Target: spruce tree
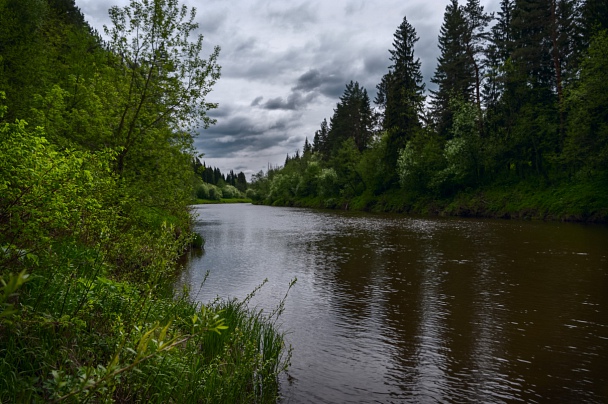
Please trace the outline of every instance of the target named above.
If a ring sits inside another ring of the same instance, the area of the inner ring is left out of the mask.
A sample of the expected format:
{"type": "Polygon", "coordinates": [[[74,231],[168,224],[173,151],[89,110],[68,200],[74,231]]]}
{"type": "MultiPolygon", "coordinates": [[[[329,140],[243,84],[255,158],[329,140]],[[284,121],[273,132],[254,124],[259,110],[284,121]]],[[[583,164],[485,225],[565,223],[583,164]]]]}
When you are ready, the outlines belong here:
{"type": "Polygon", "coordinates": [[[477,117],[480,133],[483,133],[483,120],[481,95],[482,87],[482,80],[487,61],[484,52],[489,40],[489,33],[487,28],[492,18],[491,14],[486,13],[478,0],[468,0],[463,10],[466,23],[466,31],[464,43],[469,64],[473,68],[474,90],[474,97],[477,108],[477,117]]]}
{"type": "Polygon", "coordinates": [[[303,156],[305,156],[305,157],[311,154],[312,152],[312,147],[308,141],[308,139],[306,136],[305,141],[303,148],[303,156]]]}
{"type": "Polygon", "coordinates": [[[361,87],[358,82],[351,81],[347,86],[334,111],[334,115],[331,119],[331,127],[328,133],[327,141],[329,151],[333,156],[341,147],[343,142],[349,138],[353,139],[359,151],[362,151],[367,148],[371,140],[373,131],[373,115],[371,110],[369,97],[365,88],[361,87]]]}
{"type": "Polygon", "coordinates": [[[321,123],[320,128],[315,134],[313,141],[312,149],[314,153],[318,153],[322,159],[327,160],[329,157],[328,144],[328,140],[329,126],[325,118],[321,123]]]}
{"type": "Polygon", "coordinates": [[[492,26],[489,42],[485,49],[487,65],[486,75],[486,79],[483,86],[483,99],[487,112],[493,116],[497,116],[500,97],[504,90],[504,67],[511,55],[512,51],[513,42],[511,30],[511,23],[514,6],[514,0],[500,0],[500,9],[497,13],[496,23],[492,26]]]}
{"type": "Polygon", "coordinates": [[[437,85],[437,90],[433,91],[431,104],[436,125],[436,130],[443,139],[448,137],[452,126],[453,114],[449,107],[453,97],[463,101],[471,101],[473,98],[472,94],[475,87],[473,60],[468,53],[467,47],[470,35],[464,13],[457,0],[452,0],[446,7],[443,21],[438,39],[440,54],[436,70],[431,82],[437,85]]]}
{"type": "Polygon", "coordinates": [[[382,128],[388,132],[386,161],[391,177],[390,182],[395,182],[397,178],[395,171],[398,153],[406,144],[421,128],[420,116],[423,110],[424,94],[424,86],[420,60],[414,57],[414,45],[419,39],[413,26],[404,17],[402,22],[394,34],[393,49],[389,49],[391,65],[387,74],[383,76],[382,81],[378,86],[379,92],[375,101],[383,111],[382,128]]]}

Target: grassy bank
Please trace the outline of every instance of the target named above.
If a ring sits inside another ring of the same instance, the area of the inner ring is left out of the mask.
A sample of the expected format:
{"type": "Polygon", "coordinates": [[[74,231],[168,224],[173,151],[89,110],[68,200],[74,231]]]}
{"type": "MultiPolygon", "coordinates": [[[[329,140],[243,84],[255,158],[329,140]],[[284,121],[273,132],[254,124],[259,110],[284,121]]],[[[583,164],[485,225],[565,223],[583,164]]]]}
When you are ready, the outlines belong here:
{"type": "Polygon", "coordinates": [[[608,178],[596,178],[575,182],[565,182],[557,184],[542,184],[534,181],[502,184],[474,189],[462,190],[448,197],[441,197],[408,193],[399,188],[380,195],[365,194],[352,198],[325,198],[316,197],[281,199],[264,202],[272,205],[353,210],[376,212],[408,213],[427,215],[526,219],[589,222],[608,223],[608,178]]]}
{"type": "Polygon", "coordinates": [[[251,199],[245,198],[222,198],[218,200],[204,199],[195,199],[193,203],[194,205],[203,204],[226,204],[247,203],[251,203],[252,201],[251,199]]]}
{"type": "Polygon", "coordinates": [[[283,355],[283,335],[275,328],[273,320],[237,301],[219,301],[207,306],[191,303],[187,292],[177,298],[165,287],[114,281],[94,270],[93,264],[77,260],[78,255],[88,255],[93,252],[71,251],[73,265],[67,265],[46,276],[31,276],[18,297],[21,310],[3,321],[0,331],[0,402],[178,402],[182,403],[217,402],[275,402],[277,397],[277,378],[288,360],[283,355]],[[98,276],[86,276],[91,271],[98,276]]]}

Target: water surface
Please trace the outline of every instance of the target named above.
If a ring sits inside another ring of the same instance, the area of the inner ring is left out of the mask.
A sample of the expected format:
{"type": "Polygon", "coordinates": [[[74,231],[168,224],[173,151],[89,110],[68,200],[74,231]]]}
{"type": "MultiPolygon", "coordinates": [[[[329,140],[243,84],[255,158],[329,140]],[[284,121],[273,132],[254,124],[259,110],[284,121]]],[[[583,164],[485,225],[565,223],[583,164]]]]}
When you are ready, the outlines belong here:
{"type": "Polygon", "coordinates": [[[189,284],[196,292],[207,270],[211,273],[196,298],[205,303],[217,297],[242,299],[266,278],[268,282],[252,301],[260,308],[273,309],[285,293],[291,279],[299,279],[288,297],[281,323],[294,350],[289,376],[282,379],[283,403],[498,402],[608,402],[608,226],[534,222],[427,218],[244,205],[204,205],[194,208],[199,215],[195,228],[206,240],[205,253],[191,256],[178,284],[189,284]]]}

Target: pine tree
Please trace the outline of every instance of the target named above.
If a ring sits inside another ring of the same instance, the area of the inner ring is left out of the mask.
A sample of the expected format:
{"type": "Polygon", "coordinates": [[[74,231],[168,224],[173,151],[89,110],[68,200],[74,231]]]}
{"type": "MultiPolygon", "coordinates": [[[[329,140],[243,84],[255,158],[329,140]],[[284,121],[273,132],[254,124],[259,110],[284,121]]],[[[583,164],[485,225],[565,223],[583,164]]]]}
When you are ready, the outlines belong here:
{"type": "Polygon", "coordinates": [[[240,190],[241,192],[245,192],[247,189],[247,182],[245,174],[241,171],[242,172],[239,172],[236,178],[236,185],[235,183],[236,188],[240,190]]]}
{"type": "Polygon", "coordinates": [[[453,114],[450,108],[452,98],[456,98],[462,101],[469,101],[473,99],[472,94],[475,83],[473,62],[475,58],[470,56],[467,47],[470,41],[470,35],[464,11],[458,4],[458,0],[453,0],[445,7],[444,20],[440,30],[438,41],[441,53],[438,62],[435,73],[431,81],[438,86],[437,91],[431,91],[432,97],[431,105],[435,119],[437,132],[444,138],[448,137],[452,126],[453,114]]]}
{"type": "Polygon", "coordinates": [[[303,156],[305,157],[309,156],[312,152],[312,147],[308,141],[308,139],[306,136],[305,141],[303,148],[303,156]]]}
{"type": "Polygon", "coordinates": [[[314,153],[319,153],[323,159],[328,159],[327,143],[327,139],[329,131],[329,127],[326,118],[321,123],[320,128],[315,134],[313,141],[312,149],[314,153]]]}
{"type": "Polygon", "coordinates": [[[497,111],[499,100],[504,90],[504,67],[510,57],[512,52],[513,40],[511,23],[514,6],[514,0],[501,0],[496,23],[492,26],[489,43],[485,50],[487,63],[486,78],[483,88],[483,100],[487,111],[493,115],[497,115],[497,111]]]}
{"type": "Polygon", "coordinates": [[[421,66],[419,59],[414,57],[414,45],[419,39],[413,26],[404,18],[394,35],[393,48],[389,50],[392,64],[389,68],[389,72],[383,77],[381,82],[378,86],[378,95],[375,101],[383,111],[382,126],[388,133],[386,161],[393,178],[389,181],[394,182],[397,178],[395,172],[398,153],[406,144],[421,128],[420,116],[423,110],[424,92],[423,78],[420,70],[421,66]]]}
{"type": "Polygon", "coordinates": [[[580,24],[582,31],[585,45],[588,46],[588,45],[594,36],[604,30],[608,30],[608,2],[605,0],[581,0],[583,3],[580,8],[581,9],[580,24]]]}
{"type": "Polygon", "coordinates": [[[334,115],[331,119],[331,126],[326,141],[330,154],[335,155],[337,151],[341,148],[343,142],[349,138],[353,139],[359,151],[363,151],[368,147],[372,137],[373,131],[373,116],[368,95],[366,89],[360,86],[358,82],[351,82],[347,86],[334,111],[334,115]]]}
{"type": "Polygon", "coordinates": [[[480,133],[483,133],[483,120],[481,95],[482,85],[482,79],[487,61],[485,58],[485,49],[488,43],[489,35],[487,28],[493,17],[485,12],[483,6],[480,5],[479,0],[468,0],[463,10],[466,23],[465,45],[466,53],[470,65],[473,69],[474,87],[474,96],[478,114],[477,118],[479,126],[480,133]]]}
{"type": "Polygon", "coordinates": [[[505,95],[509,111],[508,125],[514,124],[515,136],[519,143],[518,155],[529,155],[538,174],[547,175],[546,155],[559,153],[563,146],[566,124],[563,90],[565,79],[574,75],[580,48],[580,41],[577,34],[575,0],[516,0],[511,27],[513,35],[513,50],[511,56],[512,65],[505,78],[508,91],[505,95]]]}

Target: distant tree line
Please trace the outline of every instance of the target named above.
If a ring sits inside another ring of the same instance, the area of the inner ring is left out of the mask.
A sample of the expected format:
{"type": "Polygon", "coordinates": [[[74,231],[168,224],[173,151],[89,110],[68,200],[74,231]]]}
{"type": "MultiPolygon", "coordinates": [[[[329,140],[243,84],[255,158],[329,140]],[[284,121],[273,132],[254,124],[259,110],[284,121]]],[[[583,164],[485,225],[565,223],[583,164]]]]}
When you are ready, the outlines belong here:
{"type": "Polygon", "coordinates": [[[366,90],[356,81],[348,83],[329,120],[324,120],[310,142],[306,139],[302,153],[287,157],[284,167],[254,176],[257,199],[267,203],[292,203],[309,198],[344,202],[356,197],[376,198],[385,194],[398,194],[410,197],[449,198],[464,190],[528,183],[541,188],[573,183],[604,181],[608,175],[608,81],[604,78],[608,67],[608,3],[603,0],[501,0],[497,14],[487,13],[477,0],[467,0],[464,5],[452,0],[447,4],[438,38],[440,54],[431,82],[436,86],[427,96],[419,60],[414,54],[414,47],[419,38],[405,16],[394,34],[388,70],[377,86],[377,94],[372,105],[366,90]]]}
{"type": "Polygon", "coordinates": [[[247,182],[245,174],[241,171],[236,175],[232,169],[227,175],[222,173],[220,169],[216,167],[207,167],[205,162],[201,162],[199,158],[195,157],[193,160],[193,168],[195,173],[206,183],[222,187],[225,183],[226,184],[236,187],[241,192],[246,192],[247,188],[247,182]]]}

